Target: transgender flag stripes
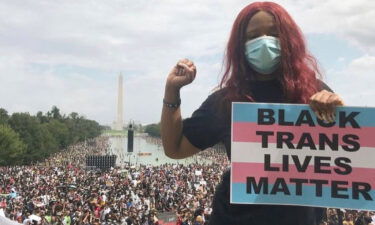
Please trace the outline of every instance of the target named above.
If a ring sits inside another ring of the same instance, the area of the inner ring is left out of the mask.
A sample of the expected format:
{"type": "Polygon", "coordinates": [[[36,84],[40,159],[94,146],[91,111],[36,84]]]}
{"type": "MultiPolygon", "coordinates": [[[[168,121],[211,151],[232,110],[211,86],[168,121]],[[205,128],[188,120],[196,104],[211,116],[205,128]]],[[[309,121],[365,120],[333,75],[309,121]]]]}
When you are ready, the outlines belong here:
{"type": "Polygon", "coordinates": [[[338,107],[335,123],[327,123],[316,119],[315,115],[307,105],[240,103],[232,103],[232,141],[231,202],[242,204],[270,204],[315,206],[375,210],[375,108],[345,107],[338,107]]]}

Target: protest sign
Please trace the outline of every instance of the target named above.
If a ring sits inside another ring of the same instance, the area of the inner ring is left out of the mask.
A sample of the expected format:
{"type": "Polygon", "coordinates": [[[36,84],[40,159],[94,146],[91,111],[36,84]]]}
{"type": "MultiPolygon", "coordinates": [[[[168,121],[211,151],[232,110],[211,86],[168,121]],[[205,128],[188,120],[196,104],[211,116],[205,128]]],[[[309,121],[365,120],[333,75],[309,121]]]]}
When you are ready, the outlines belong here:
{"type": "Polygon", "coordinates": [[[355,107],[337,107],[335,122],[329,123],[317,119],[314,113],[308,105],[284,104],[244,103],[233,103],[232,108],[231,179],[231,203],[246,204],[261,204],[294,205],[375,210],[375,108],[355,107]]]}

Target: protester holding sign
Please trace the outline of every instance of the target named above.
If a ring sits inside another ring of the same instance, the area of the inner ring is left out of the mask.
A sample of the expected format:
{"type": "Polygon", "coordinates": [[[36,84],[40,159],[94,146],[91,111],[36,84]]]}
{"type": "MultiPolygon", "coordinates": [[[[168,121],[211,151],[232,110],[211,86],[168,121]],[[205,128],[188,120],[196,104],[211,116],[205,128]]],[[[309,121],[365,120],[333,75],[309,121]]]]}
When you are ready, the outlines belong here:
{"type": "MultiPolygon", "coordinates": [[[[163,144],[166,155],[172,158],[179,159],[188,157],[220,142],[224,143],[228,157],[230,157],[231,129],[230,123],[231,113],[230,108],[232,102],[300,103],[307,103],[321,120],[331,123],[334,119],[335,106],[344,105],[339,96],[317,78],[319,74],[315,59],[307,51],[301,31],[287,12],[280,5],[270,2],[255,2],[244,8],[239,14],[235,20],[227,47],[225,62],[225,71],[218,90],[208,97],[204,103],[193,113],[192,117],[182,121],[179,107],[181,102],[179,92],[182,87],[191,83],[196,75],[196,68],[193,62],[187,59],[180,60],[167,77],[161,123],[163,144]]],[[[269,205],[245,205],[229,204],[229,185],[230,181],[229,171],[224,174],[222,182],[216,190],[210,224],[215,225],[267,224],[308,225],[320,224],[323,217],[323,209],[319,208],[308,207],[269,205]]]]}

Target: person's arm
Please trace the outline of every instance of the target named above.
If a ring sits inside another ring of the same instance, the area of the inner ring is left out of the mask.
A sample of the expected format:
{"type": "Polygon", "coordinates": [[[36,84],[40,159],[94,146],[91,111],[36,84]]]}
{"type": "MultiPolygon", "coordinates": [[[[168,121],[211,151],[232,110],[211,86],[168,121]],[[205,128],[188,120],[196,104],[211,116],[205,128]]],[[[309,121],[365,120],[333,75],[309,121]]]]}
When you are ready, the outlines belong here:
{"type": "Polygon", "coordinates": [[[83,221],[85,224],[88,220],[89,213],[86,213],[83,219],[83,221]]]}
{"type": "MultiPolygon", "coordinates": [[[[174,107],[168,107],[164,102],[163,105],[161,120],[161,133],[164,150],[165,154],[169,157],[175,159],[180,159],[185,158],[191,156],[200,151],[201,150],[192,145],[186,137],[182,133],[182,121],[180,107],[172,108],[174,107]]],[[[180,102],[180,97],[179,93],[181,88],[186,85],[190,84],[194,80],[196,73],[196,69],[192,61],[185,59],[184,60],[180,60],[177,64],[172,70],[168,76],[165,88],[164,100],[166,103],[175,104],[180,102]]]]}

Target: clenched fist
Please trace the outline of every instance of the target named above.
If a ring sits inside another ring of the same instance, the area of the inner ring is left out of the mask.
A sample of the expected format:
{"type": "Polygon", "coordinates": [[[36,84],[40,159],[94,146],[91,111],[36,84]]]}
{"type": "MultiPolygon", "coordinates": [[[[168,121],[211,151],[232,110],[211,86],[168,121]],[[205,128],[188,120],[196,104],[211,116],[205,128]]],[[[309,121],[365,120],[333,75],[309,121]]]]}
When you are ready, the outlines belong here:
{"type": "Polygon", "coordinates": [[[196,73],[196,68],[193,62],[187,59],[181,59],[183,60],[179,60],[177,64],[173,68],[169,74],[167,78],[167,81],[166,86],[170,88],[178,90],[182,87],[189,84],[195,79],[196,73]]]}

